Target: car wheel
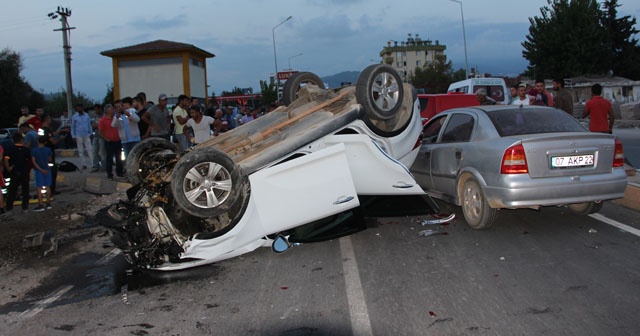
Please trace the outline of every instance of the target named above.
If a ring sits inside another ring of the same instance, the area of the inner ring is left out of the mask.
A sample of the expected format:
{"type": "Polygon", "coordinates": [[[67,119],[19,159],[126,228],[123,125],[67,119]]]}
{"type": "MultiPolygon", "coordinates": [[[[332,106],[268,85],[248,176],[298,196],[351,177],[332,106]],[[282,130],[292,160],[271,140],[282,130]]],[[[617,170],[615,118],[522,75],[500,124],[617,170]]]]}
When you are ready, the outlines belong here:
{"type": "Polygon", "coordinates": [[[139,184],[147,178],[150,172],[164,165],[166,156],[174,159],[178,149],[174,143],[162,138],[147,138],[136,144],[127,157],[125,163],[126,176],[131,184],[139,184]]]}
{"type": "Polygon", "coordinates": [[[587,215],[595,213],[601,210],[602,206],[603,206],[603,202],[587,202],[583,203],[569,204],[568,207],[572,213],[579,215],[587,215]]]}
{"type": "Polygon", "coordinates": [[[469,178],[464,182],[461,199],[463,214],[469,226],[475,229],[486,229],[492,226],[496,218],[497,210],[490,207],[477,181],[473,178],[469,178]]]}
{"type": "Polygon", "coordinates": [[[363,70],[358,79],[356,86],[356,101],[363,106],[365,111],[372,119],[383,120],[388,120],[393,118],[402,105],[404,90],[401,78],[393,68],[387,65],[371,65],[363,70]]]}
{"type": "Polygon", "coordinates": [[[194,150],[184,155],[176,165],[173,171],[171,179],[171,191],[177,204],[191,215],[202,218],[213,217],[235,209],[234,205],[244,203],[244,199],[248,196],[248,188],[245,188],[246,181],[242,178],[240,170],[234,163],[232,159],[224,153],[212,148],[204,148],[202,149],[194,150]]]}
{"type": "Polygon", "coordinates": [[[283,87],[282,97],[282,101],[284,105],[288,105],[292,102],[296,100],[298,96],[298,92],[303,84],[313,84],[323,89],[325,88],[324,83],[320,77],[313,73],[309,72],[300,72],[292,75],[288,78],[283,87]]]}

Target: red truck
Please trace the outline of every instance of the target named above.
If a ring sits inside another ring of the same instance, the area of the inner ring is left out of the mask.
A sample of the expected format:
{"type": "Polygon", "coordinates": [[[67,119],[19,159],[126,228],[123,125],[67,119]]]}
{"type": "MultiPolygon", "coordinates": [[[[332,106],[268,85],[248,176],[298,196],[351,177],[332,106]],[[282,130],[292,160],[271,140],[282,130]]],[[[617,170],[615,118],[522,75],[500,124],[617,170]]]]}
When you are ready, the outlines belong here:
{"type": "Polygon", "coordinates": [[[423,120],[427,120],[431,118],[435,115],[445,110],[460,107],[475,106],[480,105],[475,94],[455,93],[448,93],[446,94],[418,94],[421,108],[421,116],[423,120]]]}

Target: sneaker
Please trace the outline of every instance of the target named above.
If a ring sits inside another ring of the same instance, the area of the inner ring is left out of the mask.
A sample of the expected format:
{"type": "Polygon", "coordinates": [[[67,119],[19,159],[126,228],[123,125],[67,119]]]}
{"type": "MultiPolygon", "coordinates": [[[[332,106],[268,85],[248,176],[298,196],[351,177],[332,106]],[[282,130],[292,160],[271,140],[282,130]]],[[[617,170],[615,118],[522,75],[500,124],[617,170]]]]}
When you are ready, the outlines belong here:
{"type": "Polygon", "coordinates": [[[90,173],[94,173],[99,172],[100,169],[98,168],[92,168],[92,171],[91,169],[90,173]]]}
{"type": "Polygon", "coordinates": [[[41,212],[45,210],[45,207],[41,206],[43,205],[39,205],[32,211],[37,212],[41,212]]]}
{"type": "Polygon", "coordinates": [[[51,203],[46,203],[46,204],[45,208],[48,210],[53,208],[52,207],[51,203]]]}

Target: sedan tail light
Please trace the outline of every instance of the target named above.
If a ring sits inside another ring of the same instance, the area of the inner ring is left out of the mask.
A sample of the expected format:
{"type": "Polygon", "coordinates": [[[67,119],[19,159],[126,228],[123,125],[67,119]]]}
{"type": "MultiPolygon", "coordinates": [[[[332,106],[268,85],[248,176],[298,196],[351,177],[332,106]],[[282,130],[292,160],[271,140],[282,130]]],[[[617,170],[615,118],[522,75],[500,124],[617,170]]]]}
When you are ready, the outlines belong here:
{"type": "Polygon", "coordinates": [[[618,139],[616,137],[615,142],[615,151],[613,163],[612,167],[623,167],[624,165],[624,158],[622,142],[618,139]]]}
{"type": "Polygon", "coordinates": [[[503,156],[500,174],[524,174],[528,173],[528,168],[524,148],[521,143],[510,147],[506,150],[503,156]]]}

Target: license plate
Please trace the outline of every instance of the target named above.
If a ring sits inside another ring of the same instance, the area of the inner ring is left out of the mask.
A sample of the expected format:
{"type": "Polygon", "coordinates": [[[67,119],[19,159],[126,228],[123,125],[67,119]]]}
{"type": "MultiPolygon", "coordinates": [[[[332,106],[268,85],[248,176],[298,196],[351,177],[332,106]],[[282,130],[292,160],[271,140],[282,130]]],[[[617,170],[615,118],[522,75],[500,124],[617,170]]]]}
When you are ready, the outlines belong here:
{"type": "Polygon", "coordinates": [[[575,167],[594,166],[594,155],[578,155],[576,156],[559,156],[551,157],[551,165],[553,168],[564,167],[575,167]]]}

